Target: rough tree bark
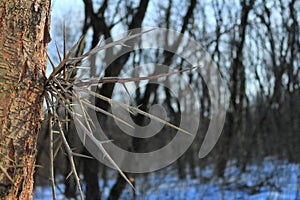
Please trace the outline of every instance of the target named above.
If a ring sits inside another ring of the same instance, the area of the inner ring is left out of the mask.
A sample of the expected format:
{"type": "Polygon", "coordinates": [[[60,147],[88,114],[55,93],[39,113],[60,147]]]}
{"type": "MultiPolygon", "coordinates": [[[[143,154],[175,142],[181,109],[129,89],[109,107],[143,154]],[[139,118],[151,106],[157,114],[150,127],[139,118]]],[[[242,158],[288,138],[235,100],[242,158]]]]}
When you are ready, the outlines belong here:
{"type": "Polygon", "coordinates": [[[49,31],[50,0],[28,0],[24,1],[12,0],[1,0],[0,3],[0,199],[32,199],[33,187],[33,177],[35,165],[37,135],[40,128],[40,122],[42,115],[42,106],[43,100],[42,96],[45,79],[46,57],[47,44],[50,40],[49,31]]]}

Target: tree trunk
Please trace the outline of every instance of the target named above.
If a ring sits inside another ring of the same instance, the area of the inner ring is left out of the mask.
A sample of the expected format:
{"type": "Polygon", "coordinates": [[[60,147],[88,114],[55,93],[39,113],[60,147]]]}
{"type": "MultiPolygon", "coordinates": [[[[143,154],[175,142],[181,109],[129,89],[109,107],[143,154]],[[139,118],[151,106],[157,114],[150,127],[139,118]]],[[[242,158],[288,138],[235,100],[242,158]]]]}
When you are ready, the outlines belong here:
{"type": "Polygon", "coordinates": [[[50,0],[28,0],[24,1],[10,0],[1,0],[0,3],[0,199],[32,199],[33,187],[33,176],[35,165],[37,135],[40,128],[40,122],[42,115],[42,106],[43,100],[42,96],[45,79],[46,57],[47,44],[50,40],[49,31],[49,26],[50,0]]]}
{"type": "MultiPolygon", "coordinates": [[[[84,179],[86,186],[86,192],[85,190],[86,199],[95,199],[100,200],[101,198],[101,193],[99,183],[98,168],[99,170],[99,162],[95,159],[91,159],[87,158],[89,159],[83,159],[83,173],[84,179]]],[[[88,151],[84,148],[83,153],[85,155],[89,155],[88,151]]]]}
{"type": "Polygon", "coordinates": [[[125,179],[119,174],[118,173],[118,177],[115,183],[110,192],[110,194],[108,198],[108,200],[116,200],[120,199],[120,197],[122,193],[126,186],[126,182],[127,183],[125,179]]]}
{"type": "Polygon", "coordinates": [[[239,137],[243,130],[242,126],[243,120],[242,122],[244,111],[244,101],[246,96],[245,89],[246,80],[245,77],[245,67],[243,61],[243,50],[245,45],[246,35],[246,29],[248,25],[248,18],[249,14],[253,7],[255,0],[251,0],[247,3],[248,1],[244,0],[240,2],[242,7],[241,12],[239,28],[238,41],[236,42],[235,55],[236,55],[231,64],[231,71],[232,71],[230,79],[231,88],[230,89],[230,105],[232,111],[228,113],[228,120],[226,126],[227,127],[223,134],[223,140],[220,141],[220,145],[222,145],[220,154],[216,164],[215,170],[215,174],[220,177],[224,177],[224,175],[228,159],[230,159],[231,150],[231,146],[233,141],[233,137],[239,137]]]}

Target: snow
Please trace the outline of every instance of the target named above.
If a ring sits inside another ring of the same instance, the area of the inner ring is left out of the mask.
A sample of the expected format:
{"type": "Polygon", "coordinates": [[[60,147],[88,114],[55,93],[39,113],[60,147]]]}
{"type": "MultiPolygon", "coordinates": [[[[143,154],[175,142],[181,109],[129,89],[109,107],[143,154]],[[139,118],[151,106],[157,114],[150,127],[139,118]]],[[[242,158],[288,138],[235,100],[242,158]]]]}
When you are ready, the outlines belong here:
{"type": "MultiPolygon", "coordinates": [[[[136,200],[158,200],[162,199],[166,200],[201,199],[205,200],[224,199],[229,200],[238,199],[261,200],[267,199],[278,200],[295,200],[300,199],[300,166],[282,161],[265,160],[262,164],[258,165],[254,164],[246,168],[246,172],[242,172],[233,164],[227,167],[224,179],[212,177],[213,171],[211,167],[207,167],[203,169],[198,169],[197,171],[201,178],[193,179],[189,177],[184,180],[179,180],[177,176],[177,172],[175,168],[170,167],[160,171],[151,173],[146,176],[142,176],[136,177],[136,187],[137,191],[136,200]]],[[[52,198],[51,187],[36,187],[34,194],[34,200],[47,200],[52,198]]],[[[102,192],[102,199],[107,199],[111,187],[113,186],[115,178],[111,178],[108,182],[108,186],[106,186],[102,192]]],[[[133,199],[133,191],[128,185],[121,196],[121,200],[133,199]]],[[[63,195],[58,192],[58,199],[65,199],[63,195]]],[[[64,186],[61,184],[56,186],[62,191],[64,186]]],[[[101,180],[99,185],[103,186],[103,181],[101,180]]]]}

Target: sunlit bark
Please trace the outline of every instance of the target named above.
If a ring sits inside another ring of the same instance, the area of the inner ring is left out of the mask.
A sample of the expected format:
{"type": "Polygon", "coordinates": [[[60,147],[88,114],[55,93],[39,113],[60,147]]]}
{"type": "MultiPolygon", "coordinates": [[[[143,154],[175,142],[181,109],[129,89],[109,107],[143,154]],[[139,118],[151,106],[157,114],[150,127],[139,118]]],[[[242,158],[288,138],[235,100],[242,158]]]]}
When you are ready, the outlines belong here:
{"type": "Polygon", "coordinates": [[[2,199],[32,199],[33,185],[33,177],[35,165],[37,135],[39,131],[42,114],[42,95],[45,81],[46,55],[47,44],[50,40],[49,31],[49,22],[50,0],[30,0],[24,1],[10,0],[0,1],[0,103],[0,197],[2,199]]]}

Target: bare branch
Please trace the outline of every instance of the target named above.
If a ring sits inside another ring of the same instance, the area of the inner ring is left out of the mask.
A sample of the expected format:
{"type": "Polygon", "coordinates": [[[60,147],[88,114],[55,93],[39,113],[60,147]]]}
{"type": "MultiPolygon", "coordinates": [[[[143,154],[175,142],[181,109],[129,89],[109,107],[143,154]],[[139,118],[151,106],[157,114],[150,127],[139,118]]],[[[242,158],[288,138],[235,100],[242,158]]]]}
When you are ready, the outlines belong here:
{"type": "Polygon", "coordinates": [[[197,66],[195,67],[193,67],[181,70],[174,72],[160,74],[151,76],[143,77],[126,78],[112,77],[104,77],[104,78],[100,80],[91,78],[81,79],[75,81],[74,86],[80,87],[87,86],[93,86],[105,83],[119,83],[123,84],[128,82],[132,82],[146,80],[151,80],[169,76],[192,70],[196,68],[200,68],[197,66]]]}
{"type": "Polygon", "coordinates": [[[53,117],[51,113],[49,111],[48,115],[49,119],[49,152],[50,162],[49,166],[50,170],[50,176],[49,180],[51,185],[52,190],[53,200],[56,200],[56,196],[55,181],[54,169],[54,165],[53,148],[54,150],[53,143],[53,127],[52,125],[53,121],[53,117]]]}
{"type": "Polygon", "coordinates": [[[62,122],[58,120],[58,124],[61,136],[68,155],[69,161],[71,165],[73,174],[74,174],[76,182],[80,195],[81,200],[84,200],[82,189],[80,183],[80,179],[77,173],[76,167],[74,162],[73,153],[70,147],[66,138],[65,137],[63,129],[61,123],[62,122]]]}

